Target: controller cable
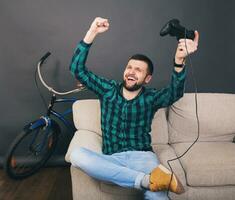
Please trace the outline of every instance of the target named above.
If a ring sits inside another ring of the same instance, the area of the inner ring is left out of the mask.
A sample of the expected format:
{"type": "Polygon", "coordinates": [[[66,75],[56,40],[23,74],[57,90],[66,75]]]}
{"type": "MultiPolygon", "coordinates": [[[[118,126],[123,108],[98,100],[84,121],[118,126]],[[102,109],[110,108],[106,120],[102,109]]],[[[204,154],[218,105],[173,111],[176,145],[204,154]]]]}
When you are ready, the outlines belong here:
{"type": "MultiPolygon", "coordinates": [[[[199,129],[200,131],[200,126],[198,114],[198,102],[197,93],[198,93],[196,81],[194,74],[192,62],[191,58],[188,52],[186,41],[186,28],[185,30],[185,38],[184,36],[186,50],[187,54],[188,59],[189,57],[189,65],[191,70],[190,71],[193,79],[193,83],[195,91],[195,96],[194,94],[195,102],[196,115],[197,125],[197,136],[193,143],[186,149],[186,151],[179,156],[176,157],[172,159],[167,160],[167,163],[171,171],[171,175],[170,184],[168,186],[167,193],[167,197],[171,200],[170,196],[169,195],[170,187],[173,177],[173,170],[170,164],[170,162],[177,160],[178,160],[187,154],[188,152],[198,140],[200,135],[199,129]]],[[[186,178],[186,173],[185,176],[186,178]]]]}

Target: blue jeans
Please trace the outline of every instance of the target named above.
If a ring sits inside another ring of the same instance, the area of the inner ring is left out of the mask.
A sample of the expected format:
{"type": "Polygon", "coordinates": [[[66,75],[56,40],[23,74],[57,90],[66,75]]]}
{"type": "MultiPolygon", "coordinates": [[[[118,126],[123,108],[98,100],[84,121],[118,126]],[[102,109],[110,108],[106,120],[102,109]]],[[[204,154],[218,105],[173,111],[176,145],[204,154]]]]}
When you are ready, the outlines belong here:
{"type": "MultiPolygon", "coordinates": [[[[71,152],[71,156],[70,159],[73,166],[78,167],[84,171],[85,173],[94,178],[102,181],[111,182],[123,187],[127,187],[141,189],[141,181],[145,174],[148,174],[155,168],[159,165],[159,161],[154,153],[150,151],[129,151],[107,155],[97,153],[92,151],[85,148],[77,148],[71,152]]],[[[159,192],[152,192],[148,190],[144,190],[144,199],[149,200],[167,200],[167,192],[163,191],[159,192]]]]}

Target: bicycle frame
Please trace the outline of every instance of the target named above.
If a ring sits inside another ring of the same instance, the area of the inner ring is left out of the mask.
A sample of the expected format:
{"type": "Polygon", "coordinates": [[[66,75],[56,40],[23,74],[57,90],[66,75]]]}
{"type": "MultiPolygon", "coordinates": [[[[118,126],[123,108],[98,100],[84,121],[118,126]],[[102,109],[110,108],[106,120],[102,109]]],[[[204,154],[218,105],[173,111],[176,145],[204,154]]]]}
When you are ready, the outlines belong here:
{"type": "Polygon", "coordinates": [[[51,101],[48,107],[47,112],[45,116],[41,116],[40,119],[37,120],[31,123],[30,126],[31,129],[35,129],[37,127],[46,125],[47,127],[51,125],[51,115],[55,117],[63,123],[66,127],[66,128],[72,132],[75,132],[76,129],[72,123],[65,118],[67,116],[72,113],[72,109],[70,108],[66,110],[62,113],[60,113],[53,109],[55,103],[65,103],[69,102],[72,103],[76,101],[78,99],[76,98],[64,98],[56,99],[56,95],[54,93],[51,98],[51,101]]]}
{"type": "Polygon", "coordinates": [[[73,124],[64,117],[67,116],[72,113],[72,109],[70,108],[66,110],[62,113],[60,113],[54,110],[53,108],[54,104],[63,103],[73,103],[78,99],[76,98],[64,98],[56,99],[56,95],[54,93],[51,99],[51,102],[48,108],[47,112],[47,116],[53,115],[54,116],[58,119],[72,132],[74,132],[76,130],[73,124]]]}
{"type": "MultiPolygon", "coordinates": [[[[64,98],[56,99],[56,95],[54,93],[51,98],[51,101],[48,107],[47,112],[45,116],[42,116],[37,120],[29,124],[24,128],[29,128],[32,130],[36,129],[38,127],[45,127],[46,129],[46,133],[44,136],[43,141],[40,145],[39,143],[38,149],[35,150],[36,153],[36,151],[40,152],[46,141],[47,136],[48,136],[52,121],[51,120],[51,115],[55,117],[63,123],[70,132],[74,133],[76,130],[76,129],[72,123],[65,118],[67,116],[72,113],[72,109],[71,108],[66,110],[62,113],[60,113],[54,110],[53,107],[56,103],[68,103],[66,102],[72,103],[76,101],[78,99],[76,98],[64,98]]],[[[34,144],[35,140],[37,137],[39,132],[37,131],[32,139],[30,147],[34,144]]]]}

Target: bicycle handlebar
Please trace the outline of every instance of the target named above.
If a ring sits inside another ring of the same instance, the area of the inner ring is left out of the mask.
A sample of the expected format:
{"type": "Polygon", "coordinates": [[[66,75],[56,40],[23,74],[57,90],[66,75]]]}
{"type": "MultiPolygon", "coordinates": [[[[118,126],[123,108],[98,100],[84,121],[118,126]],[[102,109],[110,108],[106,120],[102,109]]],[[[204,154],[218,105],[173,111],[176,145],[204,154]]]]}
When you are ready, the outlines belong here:
{"type": "Polygon", "coordinates": [[[46,83],[43,79],[41,73],[41,67],[44,62],[51,54],[52,53],[48,52],[39,60],[37,67],[37,71],[39,76],[39,78],[41,82],[44,86],[45,87],[51,92],[52,92],[58,95],[69,95],[67,94],[75,93],[85,90],[84,88],[79,88],[65,92],[59,92],[55,90],[46,83]]]}
{"type": "Polygon", "coordinates": [[[51,52],[47,52],[39,61],[42,65],[43,63],[51,54],[51,52]]]}

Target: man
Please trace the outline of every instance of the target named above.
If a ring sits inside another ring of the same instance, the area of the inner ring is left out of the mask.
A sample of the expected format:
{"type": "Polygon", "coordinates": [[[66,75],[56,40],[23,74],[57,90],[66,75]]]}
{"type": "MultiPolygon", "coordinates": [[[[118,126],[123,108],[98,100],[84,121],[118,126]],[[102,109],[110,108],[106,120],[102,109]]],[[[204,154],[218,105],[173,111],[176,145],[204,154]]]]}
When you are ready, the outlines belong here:
{"type": "Polygon", "coordinates": [[[169,186],[170,191],[180,194],[184,192],[184,189],[178,178],[173,174],[171,183],[171,174],[169,170],[159,163],[157,156],[152,150],[150,133],[152,120],[155,112],[160,108],[169,106],[183,96],[185,77],[185,71],[184,64],[186,56],[196,51],[198,43],[199,34],[195,30],[195,40],[180,40],[176,52],[174,62],[175,66],[173,72],[171,82],[168,87],[159,90],[146,88],[143,86],[151,81],[153,70],[153,65],[150,59],[144,55],[138,54],[131,57],[128,62],[123,75],[123,82],[119,83],[113,80],[108,80],[98,76],[87,69],[85,65],[90,46],[97,35],[106,31],[109,29],[109,23],[107,19],[97,17],[91,25],[84,39],[78,45],[73,56],[70,68],[73,75],[84,85],[89,89],[95,92],[100,100],[101,108],[102,148],[102,154],[99,154],[85,148],[78,148],[72,151],[71,156],[71,162],[73,166],[81,168],[86,173],[90,176],[99,180],[111,182],[124,187],[132,187],[144,190],[145,199],[167,199],[166,192],[169,186]]]}

